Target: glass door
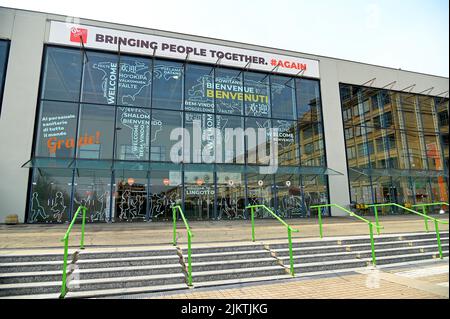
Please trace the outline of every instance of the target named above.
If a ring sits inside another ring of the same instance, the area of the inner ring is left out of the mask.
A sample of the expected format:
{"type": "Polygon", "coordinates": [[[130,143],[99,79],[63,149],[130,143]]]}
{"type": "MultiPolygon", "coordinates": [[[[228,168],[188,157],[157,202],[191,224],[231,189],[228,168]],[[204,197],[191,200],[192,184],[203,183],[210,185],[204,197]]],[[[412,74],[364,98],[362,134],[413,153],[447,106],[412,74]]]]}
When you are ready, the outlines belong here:
{"type": "Polygon", "coordinates": [[[148,205],[147,190],[148,192],[148,184],[147,171],[116,170],[115,175],[115,185],[114,203],[115,213],[114,220],[121,222],[142,221],[146,220],[148,205]]]}

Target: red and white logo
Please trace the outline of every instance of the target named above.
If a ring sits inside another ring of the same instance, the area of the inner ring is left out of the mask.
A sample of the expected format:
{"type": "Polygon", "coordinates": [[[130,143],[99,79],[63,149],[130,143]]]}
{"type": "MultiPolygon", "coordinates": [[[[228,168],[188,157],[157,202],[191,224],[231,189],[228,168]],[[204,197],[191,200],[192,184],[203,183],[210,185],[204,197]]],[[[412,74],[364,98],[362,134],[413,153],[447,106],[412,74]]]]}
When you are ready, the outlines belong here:
{"type": "Polygon", "coordinates": [[[83,28],[73,27],[71,28],[70,37],[70,41],[72,42],[81,43],[79,42],[85,43],[87,42],[87,38],[88,30],[83,28]]]}

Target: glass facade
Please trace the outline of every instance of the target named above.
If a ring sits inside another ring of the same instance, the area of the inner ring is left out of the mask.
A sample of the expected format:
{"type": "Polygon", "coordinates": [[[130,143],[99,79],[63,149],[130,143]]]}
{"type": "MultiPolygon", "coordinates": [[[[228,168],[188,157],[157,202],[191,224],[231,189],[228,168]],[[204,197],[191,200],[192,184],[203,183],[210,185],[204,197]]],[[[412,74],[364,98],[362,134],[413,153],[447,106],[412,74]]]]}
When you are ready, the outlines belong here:
{"type": "Polygon", "coordinates": [[[1,109],[3,93],[4,84],[6,72],[7,63],[9,48],[9,41],[1,40],[0,41],[0,116],[1,114],[1,109]]]}
{"type": "MultiPolygon", "coordinates": [[[[328,202],[328,193],[322,120],[319,81],[242,70],[127,55],[47,46],[45,55],[33,153],[34,161],[29,196],[28,222],[63,222],[69,220],[80,204],[88,206],[90,222],[117,221],[167,220],[171,218],[171,203],[181,203],[187,217],[192,220],[229,219],[242,219],[248,217],[245,206],[252,203],[264,203],[286,218],[310,216],[309,205],[328,202]],[[267,136],[271,138],[267,128],[278,128],[278,169],[275,174],[262,174],[259,167],[268,166],[265,155],[261,155],[250,143],[251,135],[242,140],[229,133],[227,129],[264,129],[267,136]],[[197,140],[185,137],[186,132],[195,137],[195,122],[200,126],[201,136],[197,140]],[[222,161],[206,161],[218,153],[222,154],[222,161]],[[181,156],[182,162],[173,162],[173,156],[181,156]],[[181,135],[175,132],[177,128],[185,129],[181,135]],[[177,143],[182,146],[179,150],[174,147],[177,143]],[[188,154],[190,161],[184,161],[188,154]]],[[[261,211],[258,217],[267,217],[261,211]]]]}
{"type": "MultiPolygon", "coordinates": [[[[375,203],[393,202],[407,204],[415,204],[448,201],[448,99],[436,97],[350,85],[341,84],[340,89],[346,151],[349,174],[351,201],[355,203],[375,203]]],[[[394,213],[397,211],[385,208],[383,212],[394,213]]]]}

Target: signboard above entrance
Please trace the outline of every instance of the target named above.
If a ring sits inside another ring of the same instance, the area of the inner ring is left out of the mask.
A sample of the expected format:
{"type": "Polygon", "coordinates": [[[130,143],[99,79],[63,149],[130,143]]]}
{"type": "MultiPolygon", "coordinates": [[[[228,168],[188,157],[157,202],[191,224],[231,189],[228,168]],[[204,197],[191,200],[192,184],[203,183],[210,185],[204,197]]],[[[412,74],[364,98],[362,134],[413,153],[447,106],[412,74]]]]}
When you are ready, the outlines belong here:
{"type": "Polygon", "coordinates": [[[49,43],[77,46],[82,42],[86,48],[118,51],[119,43],[121,52],[133,53],[161,57],[200,62],[242,68],[246,67],[251,70],[256,70],[293,75],[300,75],[308,77],[319,78],[319,61],[258,51],[242,49],[228,46],[223,46],[200,42],[125,31],[84,25],[79,25],[56,21],[51,21],[49,43]]]}

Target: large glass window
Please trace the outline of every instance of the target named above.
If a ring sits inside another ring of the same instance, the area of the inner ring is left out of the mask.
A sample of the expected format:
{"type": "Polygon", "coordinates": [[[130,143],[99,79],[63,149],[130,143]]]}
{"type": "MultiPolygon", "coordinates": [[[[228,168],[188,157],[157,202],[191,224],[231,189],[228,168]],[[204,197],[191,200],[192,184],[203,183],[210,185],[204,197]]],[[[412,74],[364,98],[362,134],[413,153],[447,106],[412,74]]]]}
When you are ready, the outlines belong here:
{"type": "Polygon", "coordinates": [[[146,109],[127,107],[118,107],[116,117],[116,159],[127,160],[145,161],[149,159],[149,150],[151,119],[150,109],[146,109]]]}
{"type": "MultiPolygon", "coordinates": [[[[189,219],[232,219],[247,218],[246,204],[264,203],[287,218],[308,216],[312,197],[324,198],[327,176],[316,176],[318,182],[311,183],[311,192],[305,192],[305,181],[297,166],[325,166],[325,155],[321,117],[319,81],[188,62],[179,62],[112,52],[48,46],[45,52],[33,154],[32,165],[55,164],[55,170],[33,168],[33,184],[30,191],[30,222],[55,222],[67,220],[81,204],[89,208],[89,222],[116,221],[169,220],[171,216],[171,204],[180,203],[189,219]],[[36,186],[44,179],[51,185],[60,185],[44,194],[36,186]],[[284,172],[268,173],[275,164],[284,172]],[[274,139],[278,141],[278,158],[275,158],[274,139]],[[271,128],[278,128],[278,136],[272,136],[271,128]],[[49,219],[49,212],[57,215],[49,219]]],[[[350,124],[352,134],[359,139],[374,125],[366,115],[356,131],[350,124]]],[[[258,217],[271,217],[262,211],[258,211],[258,217]]],[[[368,109],[374,103],[366,96],[368,109]]],[[[0,65],[3,44],[0,40],[0,65]]],[[[379,119],[380,125],[390,119],[379,119]]],[[[356,158],[357,147],[353,145],[356,158]]],[[[375,147],[376,136],[372,138],[375,147]]],[[[354,110],[350,109],[349,118],[354,110]]]]}
{"type": "Polygon", "coordinates": [[[214,68],[188,64],[186,66],[185,87],[185,111],[208,112],[214,113],[214,68]]]}
{"type": "Polygon", "coordinates": [[[215,71],[215,99],[216,109],[217,113],[242,115],[243,111],[243,102],[244,98],[243,85],[243,77],[242,72],[235,70],[231,70],[227,69],[217,68],[215,71]]]}
{"type": "Polygon", "coordinates": [[[144,107],[151,107],[151,100],[152,68],[152,61],[149,59],[126,56],[120,56],[120,63],[119,77],[118,90],[118,105],[144,107]]]}
{"type": "Polygon", "coordinates": [[[33,170],[32,181],[29,200],[30,204],[28,214],[28,223],[60,223],[69,220],[70,210],[72,182],[73,170],[67,169],[52,169],[42,168],[33,170]]]}
{"type": "Polygon", "coordinates": [[[78,152],[77,157],[85,159],[112,159],[113,153],[114,125],[114,116],[115,110],[113,107],[109,106],[82,104],[80,111],[80,124],[79,129],[78,152]]]}
{"type": "MultiPolygon", "coordinates": [[[[176,128],[181,128],[183,121],[183,114],[179,112],[158,110],[152,110],[151,135],[151,160],[161,162],[171,162],[171,157],[170,153],[173,145],[178,142],[182,143],[182,136],[176,136],[179,141],[171,141],[170,136],[171,132],[176,128]]],[[[180,156],[183,155],[179,152],[175,153],[180,156]]]]}
{"type": "MultiPolygon", "coordinates": [[[[438,131],[443,129],[439,124],[439,113],[448,114],[448,101],[439,98],[417,94],[383,90],[357,86],[341,84],[341,98],[349,172],[352,201],[369,203],[373,201],[367,194],[368,187],[373,188],[374,200],[379,202],[418,203],[430,201],[433,196],[432,192],[439,188],[439,194],[447,194],[447,190],[444,180],[445,162],[443,158],[446,146],[442,136],[448,133],[448,125],[445,126],[443,134],[438,131]],[[435,176],[440,174],[444,175],[438,178],[420,177],[416,176],[435,176]],[[438,181],[439,185],[433,185],[433,181],[438,181]]],[[[399,213],[389,208],[382,211],[399,213]]]]}
{"type": "Polygon", "coordinates": [[[244,147],[245,145],[243,135],[244,122],[243,117],[222,115],[216,115],[216,127],[220,132],[220,139],[217,139],[216,144],[216,152],[220,152],[219,162],[228,163],[235,163],[244,164],[245,160],[244,155],[244,147]]]}
{"type": "Polygon", "coordinates": [[[294,79],[286,77],[278,76],[271,76],[272,117],[277,118],[294,120],[296,115],[295,106],[295,92],[294,85],[295,87],[294,79]]]}
{"type": "Polygon", "coordinates": [[[151,192],[151,206],[150,215],[153,221],[160,220],[167,221],[172,219],[172,204],[181,204],[182,192],[182,178],[181,169],[178,167],[172,167],[170,168],[156,170],[152,170],[150,174],[151,192]]]}
{"type": "Polygon", "coordinates": [[[183,74],[183,65],[180,63],[165,61],[155,60],[153,74],[153,96],[152,107],[155,108],[182,110],[183,92],[183,83],[184,79],[183,74]]]}
{"type": "Polygon", "coordinates": [[[115,105],[117,96],[119,73],[118,60],[118,56],[113,54],[100,53],[96,52],[88,52],[88,62],[84,64],[82,95],[82,101],[88,103],[104,104],[115,105]]]}
{"type": "Polygon", "coordinates": [[[4,82],[6,73],[7,61],[8,54],[9,42],[7,41],[0,41],[0,115],[1,113],[1,109],[3,92],[4,82]]]}
{"type": "Polygon", "coordinates": [[[215,190],[214,187],[215,182],[214,179],[214,173],[209,169],[196,169],[194,168],[190,169],[185,167],[184,178],[184,203],[186,218],[196,220],[211,219],[214,215],[215,190]]]}
{"type": "Polygon", "coordinates": [[[245,114],[250,116],[267,117],[271,117],[270,100],[270,95],[269,76],[263,74],[248,72],[244,72],[244,102],[245,114]]]}
{"type": "Polygon", "coordinates": [[[82,66],[82,62],[83,56],[80,50],[69,49],[54,47],[48,47],[46,52],[45,65],[45,71],[43,79],[43,92],[42,97],[45,99],[78,102],[80,89],[82,66]]]}
{"type": "Polygon", "coordinates": [[[296,84],[297,108],[298,120],[304,122],[314,122],[321,120],[320,113],[321,104],[320,99],[319,82],[305,79],[297,79],[296,84]]]}
{"type": "Polygon", "coordinates": [[[75,145],[81,142],[81,138],[76,138],[76,133],[78,109],[78,104],[73,103],[49,101],[42,101],[40,107],[40,112],[36,140],[35,156],[42,157],[52,157],[69,158],[74,156],[75,145]]]}

